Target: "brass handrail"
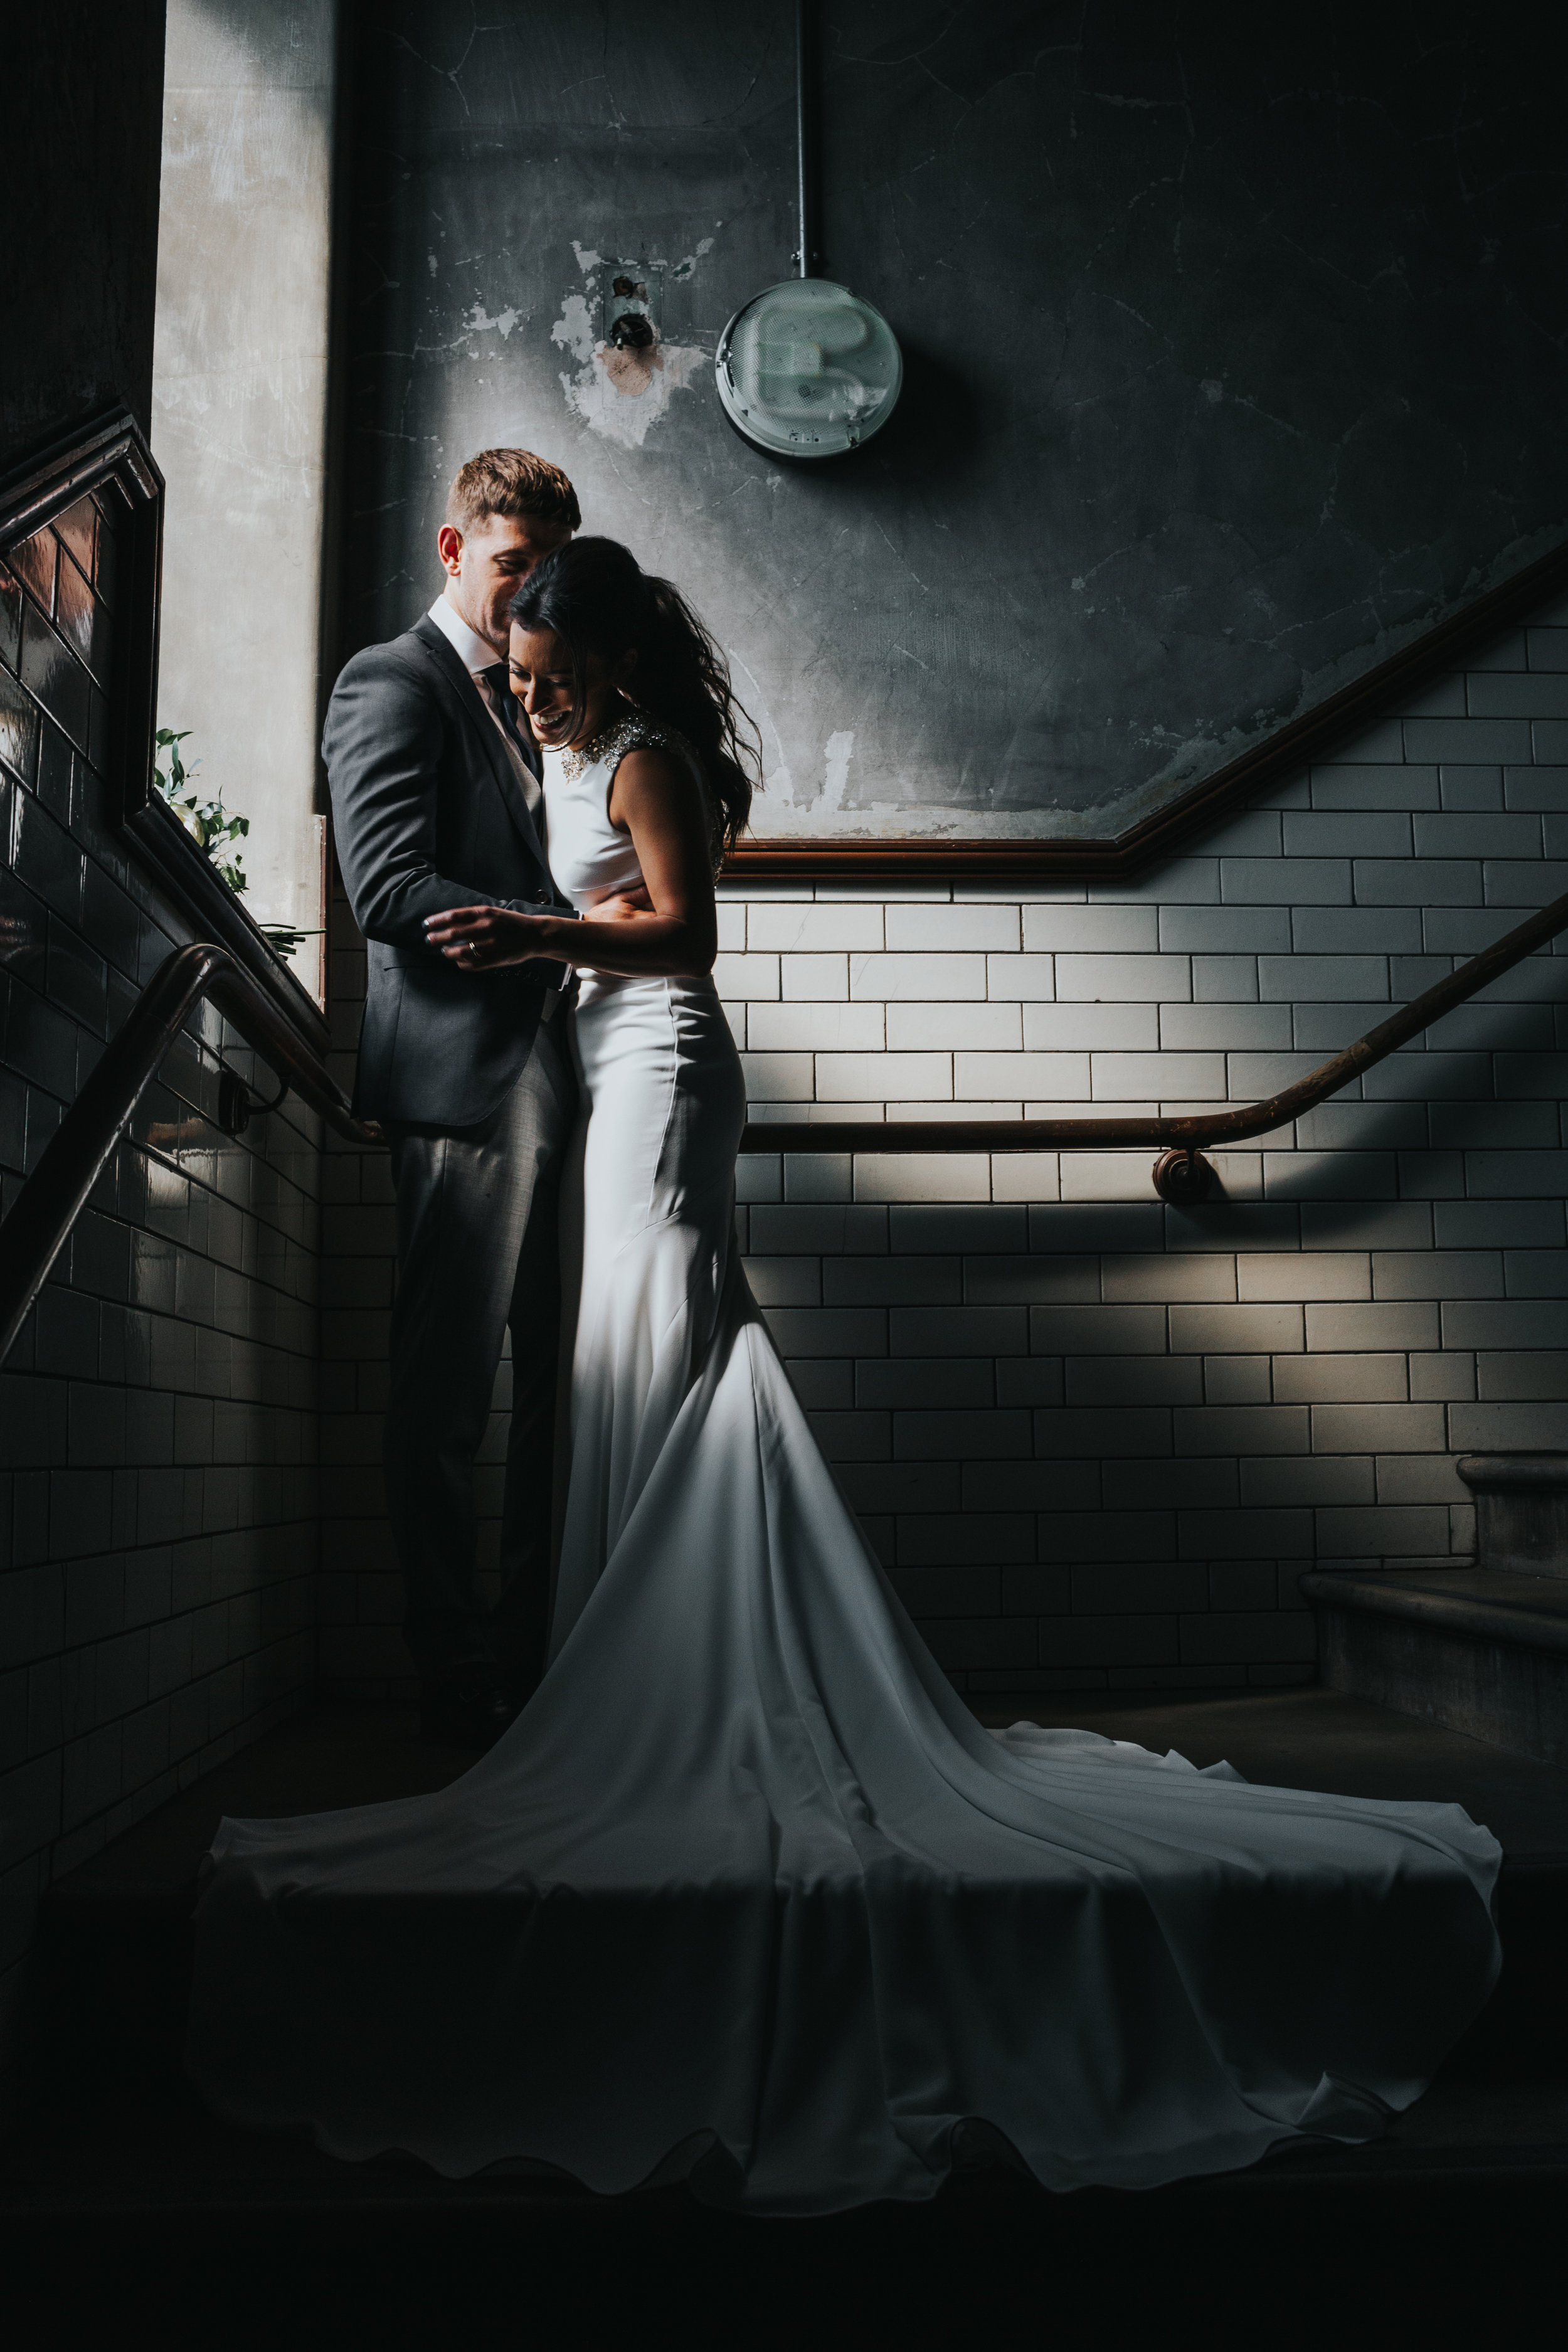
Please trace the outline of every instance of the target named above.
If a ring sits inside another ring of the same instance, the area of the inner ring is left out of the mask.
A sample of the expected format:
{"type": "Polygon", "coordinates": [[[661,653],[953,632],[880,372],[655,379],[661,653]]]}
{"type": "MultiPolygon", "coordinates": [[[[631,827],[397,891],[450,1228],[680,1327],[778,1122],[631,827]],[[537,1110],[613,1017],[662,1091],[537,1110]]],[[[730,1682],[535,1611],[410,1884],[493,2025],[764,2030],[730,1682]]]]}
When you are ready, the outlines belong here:
{"type": "Polygon", "coordinates": [[[899,1153],[1006,1152],[1094,1147],[1123,1148],[1151,1144],[1165,1147],[1154,1171],[1155,1187],[1164,1199],[1186,1203],[1205,1197],[1214,1175],[1201,1157],[1202,1146],[1244,1141],[1300,1117],[1568,927],[1568,894],[1548,905],[1318,1068],[1265,1100],[1208,1113],[1011,1120],[752,1121],[744,1129],[740,1150],[746,1153],[808,1152],[899,1153]]]}
{"type": "MultiPolygon", "coordinates": [[[[281,1009],[228,950],[210,942],[195,942],[174,951],[162,963],[93,1069],[0,1226],[0,1363],[4,1360],[143,1093],[200,1001],[210,999],[290,1088],[348,1139],[369,1145],[382,1140],[380,1129],[354,1118],[347,1099],[322,1063],[294,1032],[281,1009]]],[[[229,1093],[231,1132],[244,1125],[245,1102],[237,1089],[229,1093]]]]}

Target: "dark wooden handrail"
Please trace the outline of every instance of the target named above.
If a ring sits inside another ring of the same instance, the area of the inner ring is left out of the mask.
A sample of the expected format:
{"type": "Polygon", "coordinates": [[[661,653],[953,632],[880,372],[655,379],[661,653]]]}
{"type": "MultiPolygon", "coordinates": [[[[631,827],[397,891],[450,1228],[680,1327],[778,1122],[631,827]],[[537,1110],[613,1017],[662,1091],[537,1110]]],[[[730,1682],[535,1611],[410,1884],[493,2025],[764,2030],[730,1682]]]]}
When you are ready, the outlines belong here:
{"type": "Polygon", "coordinates": [[[1026,1119],[749,1122],[740,1146],[743,1152],[952,1153],[964,1151],[997,1152],[1152,1145],[1164,1147],[1153,1176],[1157,1191],[1169,1201],[1186,1202],[1205,1197],[1214,1177],[1201,1158],[1201,1147],[1244,1141],[1302,1116],[1568,927],[1568,895],[1547,906],[1315,1070],[1265,1100],[1207,1113],[1026,1119]]]}
{"type": "Polygon", "coordinates": [[[195,1006],[208,998],[296,1094],[348,1139],[369,1145],[382,1140],[380,1129],[355,1118],[337,1082],[295,1030],[278,1003],[226,947],[199,941],[177,950],[164,961],[103,1053],[0,1226],[0,1362],[4,1361],[74,1224],[142,1097],[195,1006]]]}

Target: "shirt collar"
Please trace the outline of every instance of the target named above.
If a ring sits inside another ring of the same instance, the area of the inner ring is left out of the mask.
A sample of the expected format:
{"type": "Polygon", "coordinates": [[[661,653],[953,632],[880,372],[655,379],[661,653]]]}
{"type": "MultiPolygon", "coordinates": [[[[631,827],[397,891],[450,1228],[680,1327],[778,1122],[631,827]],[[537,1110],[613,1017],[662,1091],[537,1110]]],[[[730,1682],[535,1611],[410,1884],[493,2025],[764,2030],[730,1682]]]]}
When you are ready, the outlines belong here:
{"type": "Polygon", "coordinates": [[[441,630],[472,676],[478,676],[493,667],[502,659],[489,644],[471,629],[450,602],[443,594],[430,606],[427,617],[441,630]]]}

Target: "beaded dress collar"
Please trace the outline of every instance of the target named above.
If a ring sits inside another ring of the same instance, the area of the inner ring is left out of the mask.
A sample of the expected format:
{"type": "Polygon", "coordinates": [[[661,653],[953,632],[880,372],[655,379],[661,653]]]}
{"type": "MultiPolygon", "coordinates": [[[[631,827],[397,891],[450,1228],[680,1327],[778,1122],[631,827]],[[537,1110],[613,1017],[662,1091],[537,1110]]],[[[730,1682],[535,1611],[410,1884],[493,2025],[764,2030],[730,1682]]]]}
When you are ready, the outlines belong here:
{"type": "Polygon", "coordinates": [[[563,775],[574,783],[592,766],[607,760],[617,759],[636,748],[663,749],[692,757],[689,744],[679,731],[662,726],[647,714],[631,709],[579,747],[564,750],[560,755],[563,775]]]}

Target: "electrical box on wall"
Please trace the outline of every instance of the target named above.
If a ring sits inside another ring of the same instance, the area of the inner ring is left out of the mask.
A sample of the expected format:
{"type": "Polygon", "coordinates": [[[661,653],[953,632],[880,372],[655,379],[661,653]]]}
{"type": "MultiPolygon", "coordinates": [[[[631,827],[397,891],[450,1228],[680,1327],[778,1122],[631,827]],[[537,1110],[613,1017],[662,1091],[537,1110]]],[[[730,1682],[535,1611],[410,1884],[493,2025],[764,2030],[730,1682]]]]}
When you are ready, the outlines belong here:
{"type": "Polygon", "coordinates": [[[731,320],[721,339],[716,356],[717,386],[726,415],[744,438],[772,455],[806,458],[829,457],[853,449],[879,428],[896,404],[903,375],[900,346],[879,310],[844,287],[822,278],[786,280],[758,295],[731,320]]]}
{"type": "Polygon", "coordinates": [[[619,350],[648,349],[660,340],[664,264],[651,262],[645,257],[608,258],[604,265],[602,337],[605,343],[619,350]]]}
{"type": "Polygon", "coordinates": [[[817,112],[815,10],[810,0],[798,0],[796,14],[796,111],[799,241],[794,258],[800,276],[766,288],[732,316],[718,343],[715,363],[717,391],[727,419],[741,437],[770,457],[806,462],[838,457],[858,448],[889,419],[902,386],[903,366],[900,345],[882,312],[842,284],[813,274],[822,259],[814,221],[817,112]]]}

